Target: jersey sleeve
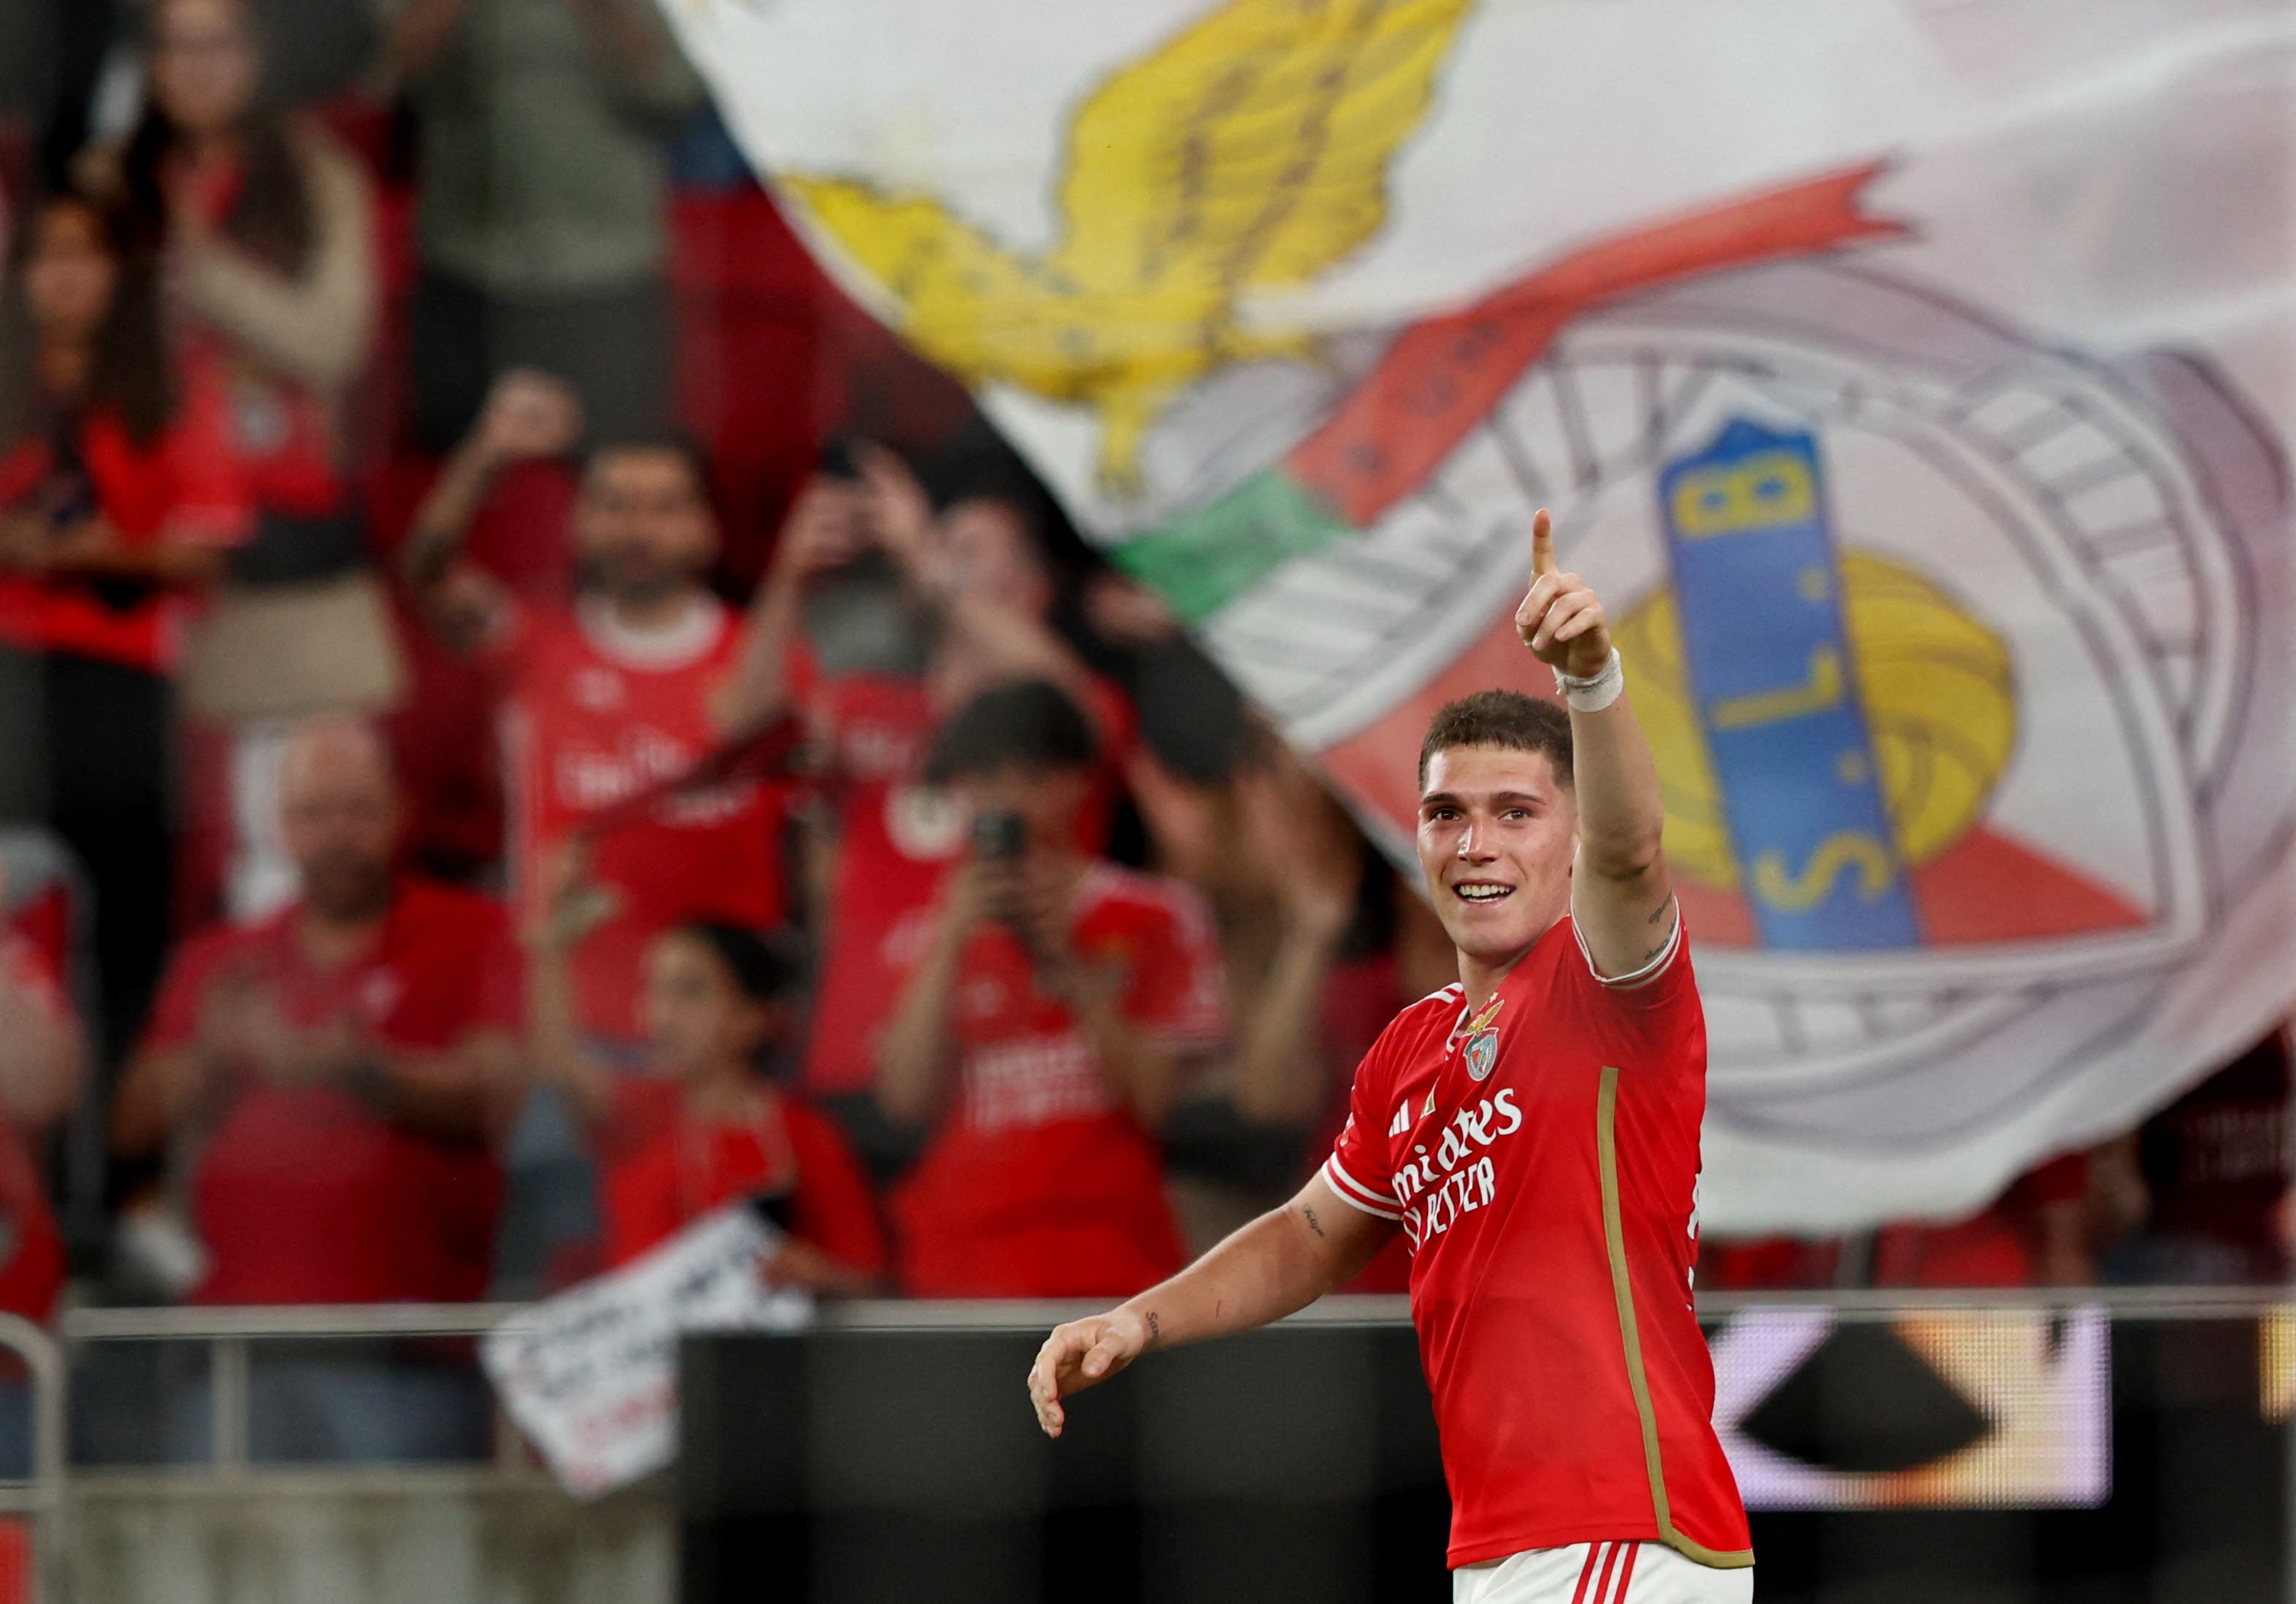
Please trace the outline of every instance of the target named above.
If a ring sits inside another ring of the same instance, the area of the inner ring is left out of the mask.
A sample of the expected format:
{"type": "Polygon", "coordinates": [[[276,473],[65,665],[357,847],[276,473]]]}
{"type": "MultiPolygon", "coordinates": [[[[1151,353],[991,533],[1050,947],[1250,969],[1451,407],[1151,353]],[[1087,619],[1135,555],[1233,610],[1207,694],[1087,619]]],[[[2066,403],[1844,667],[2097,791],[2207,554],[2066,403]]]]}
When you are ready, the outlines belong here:
{"type": "Polygon", "coordinates": [[[1226,1027],[1218,946],[1209,913],[1193,892],[1172,886],[1169,909],[1143,921],[1134,952],[1124,1009],[1127,1018],[1147,1032],[1161,1047],[1172,1050],[1201,1050],[1216,1046],[1225,1035],[1226,1027]]]}
{"type": "Polygon", "coordinates": [[[1320,1172],[1324,1180],[1342,1200],[1361,1212],[1394,1222],[1402,1221],[1402,1205],[1395,1195],[1391,1140],[1386,1134],[1389,1076],[1382,1048],[1387,1041],[1383,1035],[1358,1065],[1350,1091],[1349,1116],[1320,1172]]]}
{"type": "Polygon", "coordinates": [[[1660,953],[1637,970],[1620,976],[1602,976],[1573,919],[1572,934],[1575,950],[1562,958],[1564,973],[1575,978],[1574,987],[1598,1042],[1625,1061],[1620,1067],[1670,1062],[1673,1051],[1702,1025],[1702,1014],[1684,922],[1677,914],[1672,933],[1660,953]]]}

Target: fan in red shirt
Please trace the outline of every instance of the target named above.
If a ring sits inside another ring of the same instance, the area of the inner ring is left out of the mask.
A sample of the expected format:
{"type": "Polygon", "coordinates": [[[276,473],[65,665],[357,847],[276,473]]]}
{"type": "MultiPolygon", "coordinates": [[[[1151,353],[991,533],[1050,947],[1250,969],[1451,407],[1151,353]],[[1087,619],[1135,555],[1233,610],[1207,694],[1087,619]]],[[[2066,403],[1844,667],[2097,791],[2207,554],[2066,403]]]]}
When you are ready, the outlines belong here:
{"type": "MultiPolygon", "coordinates": [[[[521,603],[457,550],[496,464],[565,451],[580,433],[580,408],[565,386],[537,374],[512,374],[498,386],[473,435],[419,514],[402,563],[444,636],[477,654],[494,672],[502,699],[512,891],[529,917],[541,904],[543,866],[573,833],[602,812],[676,780],[724,742],[743,642],[742,621],[704,585],[719,546],[705,465],[690,444],[674,437],[594,442],[583,466],[570,526],[584,581],[570,609],[521,603]]],[[[775,925],[783,916],[781,788],[756,778],[734,777],[715,786],[677,789],[641,817],[603,833],[591,851],[590,870],[616,904],[572,956],[583,1030],[632,1054],[641,1046],[640,977],[651,938],[699,909],[754,929],[775,925]]]]}
{"type": "Polygon", "coordinates": [[[563,1087],[584,1116],[603,1162],[603,1261],[611,1268],[635,1259],[709,1213],[740,1199],[761,1209],[788,1237],[763,1270],[769,1281],[834,1296],[860,1296],[879,1289],[887,1260],[883,1235],[865,1174],[833,1124],[761,1073],[790,1036],[800,967],[757,933],[709,920],[685,923],[654,938],[646,958],[643,1007],[649,1042],[643,1074],[620,1073],[586,1053],[573,1023],[572,980],[563,954],[597,904],[594,886],[579,877],[578,857],[562,858],[550,915],[529,926],[533,1048],[541,1071],[563,1087]]]}
{"type": "Polygon", "coordinates": [[[129,249],[120,218],[84,198],[51,196],[27,218],[0,305],[0,816],[43,821],[79,854],[93,883],[102,1049],[115,1055],[133,1038],[165,954],[171,856],[172,676],[190,610],[252,525],[249,493],[212,365],[168,361],[153,263],[129,249]]]}
{"type": "Polygon", "coordinates": [[[1530,652],[1554,670],[1570,712],[1512,691],[1484,691],[1439,710],[1423,743],[1417,850],[1428,892],[1458,953],[1460,982],[1399,1014],[1358,1068],[1349,1122],[1322,1172],[1289,1204],[1245,1227],[1182,1274],[1105,1314],[1061,1326],[1045,1343],[1028,1385],[1041,1426],[1057,1437],[1069,1395],[1117,1372],[1149,1350],[1248,1328],[1286,1315],[1342,1283],[1399,1231],[1412,1248],[1411,1306],[1437,1414],[1452,1508],[1454,1599],[1484,1604],[1744,1601],[1751,1596],[1752,1554],[1738,1492],[1710,1423],[1714,1377],[1690,1299],[1706,1062],[1702,1012],[1660,845],[1662,816],[1654,761],[1628,704],[1602,603],[1575,575],[1556,572],[1546,514],[1535,520],[1533,580],[1515,621],[1530,652]]]}
{"type": "Polygon", "coordinates": [[[1077,828],[1086,851],[1104,845],[1134,719],[1117,687],[1092,673],[1050,623],[1062,583],[1044,497],[992,462],[946,482],[939,511],[899,457],[878,446],[833,454],[793,506],[753,611],[751,679],[766,704],[799,706],[818,736],[829,859],[823,907],[823,965],[803,1071],[806,1089],[847,1115],[870,1089],[885,1017],[876,1002],[896,987],[917,954],[945,877],[964,851],[962,810],[922,773],[935,725],[980,691],[1028,678],[1057,684],[1091,717],[1100,741],[1101,766],[1077,828]],[[932,624],[918,672],[883,664],[838,663],[837,641],[815,653],[800,637],[808,596],[873,551],[888,558],[905,612],[932,624]]]}
{"type": "Polygon", "coordinates": [[[394,872],[398,811],[381,737],[363,724],[324,720],[298,731],[283,772],[282,825],[304,885],[301,901],[259,925],[212,927],[193,937],[173,961],[144,1046],[125,1075],[114,1106],[114,1148],[125,1157],[157,1155],[177,1135],[201,1139],[188,1188],[192,1220],[209,1262],[192,1296],[209,1304],[468,1301],[485,1292],[500,1180],[491,1146],[518,1094],[521,993],[517,954],[504,912],[488,900],[394,872]]]}
{"type": "Polygon", "coordinates": [[[1054,687],[1032,680],[983,693],[938,733],[928,773],[952,786],[971,823],[972,851],[947,884],[931,933],[895,999],[880,1049],[878,1096],[889,1119],[913,1123],[938,1116],[934,1135],[895,1198],[903,1281],[912,1294],[948,1297],[1095,1296],[1177,1269],[1181,1254],[1154,1131],[1169,1110],[1192,1061],[1218,1045],[1223,1028],[1219,980],[1208,915],[1186,889],[1092,859],[1077,845],[1076,818],[1092,792],[1097,748],[1086,716],[1054,687]]]}

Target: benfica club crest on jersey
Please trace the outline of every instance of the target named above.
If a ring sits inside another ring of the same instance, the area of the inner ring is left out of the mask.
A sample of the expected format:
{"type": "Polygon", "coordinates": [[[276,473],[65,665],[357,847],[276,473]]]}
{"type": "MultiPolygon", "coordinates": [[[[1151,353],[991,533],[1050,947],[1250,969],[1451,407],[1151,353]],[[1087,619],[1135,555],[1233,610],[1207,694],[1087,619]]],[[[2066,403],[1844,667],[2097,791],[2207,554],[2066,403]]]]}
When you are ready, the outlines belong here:
{"type": "Polygon", "coordinates": [[[1494,998],[1467,1023],[1464,1028],[1465,1040],[1463,1057],[1471,1078],[1479,1082],[1488,1078],[1495,1065],[1498,1044],[1496,1020],[1502,1006],[1502,999],[1494,998]]]}

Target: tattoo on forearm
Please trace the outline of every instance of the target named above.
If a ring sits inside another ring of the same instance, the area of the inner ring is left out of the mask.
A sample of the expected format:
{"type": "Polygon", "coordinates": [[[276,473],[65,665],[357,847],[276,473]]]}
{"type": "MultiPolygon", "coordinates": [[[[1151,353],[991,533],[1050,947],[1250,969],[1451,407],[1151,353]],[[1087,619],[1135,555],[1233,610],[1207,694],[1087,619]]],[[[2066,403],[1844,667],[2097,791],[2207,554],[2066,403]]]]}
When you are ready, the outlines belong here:
{"type": "Polygon", "coordinates": [[[1151,1311],[1146,1314],[1146,1321],[1149,1331],[1149,1345],[1152,1348],[1160,1343],[1160,1328],[1157,1312],[1151,1311]]]}
{"type": "Polygon", "coordinates": [[[1653,925],[1659,924],[1668,911],[1675,906],[1676,899],[1674,893],[1670,892],[1669,896],[1648,918],[1647,923],[1653,925]]]}
{"type": "Polygon", "coordinates": [[[1326,1233],[1318,1222],[1315,1211],[1312,1207],[1303,1207],[1302,1211],[1307,1223],[1315,1235],[1321,1238],[1326,1238],[1326,1233]]]}

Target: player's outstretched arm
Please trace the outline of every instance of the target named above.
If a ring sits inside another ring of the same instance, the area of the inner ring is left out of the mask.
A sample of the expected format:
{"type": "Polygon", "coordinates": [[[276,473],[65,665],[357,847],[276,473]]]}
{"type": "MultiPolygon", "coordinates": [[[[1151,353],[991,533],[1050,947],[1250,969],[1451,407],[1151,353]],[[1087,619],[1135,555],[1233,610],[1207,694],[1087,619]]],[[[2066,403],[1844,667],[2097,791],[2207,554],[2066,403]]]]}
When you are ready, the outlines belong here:
{"type": "Polygon", "coordinates": [[[1286,1205],[1248,1223],[1179,1274],[1105,1313],[1063,1324],[1047,1337],[1028,1377],[1029,1392],[1040,1427],[1057,1438],[1065,1426],[1065,1399],[1119,1372],[1146,1352],[1248,1330],[1292,1314],[1351,1279],[1380,1251],[1398,1228],[1343,1203],[1319,1174],[1286,1205]]]}
{"type": "Polygon", "coordinates": [[[1579,850],[1573,876],[1572,912],[1597,968],[1605,976],[1630,975],[1660,957],[1672,935],[1677,913],[1661,847],[1663,812],[1654,759],[1613,664],[1613,644],[1602,601],[1577,574],[1557,572],[1549,515],[1542,508],[1533,522],[1533,582],[1515,618],[1521,637],[1539,662],[1583,686],[1570,695],[1579,850]]]}

